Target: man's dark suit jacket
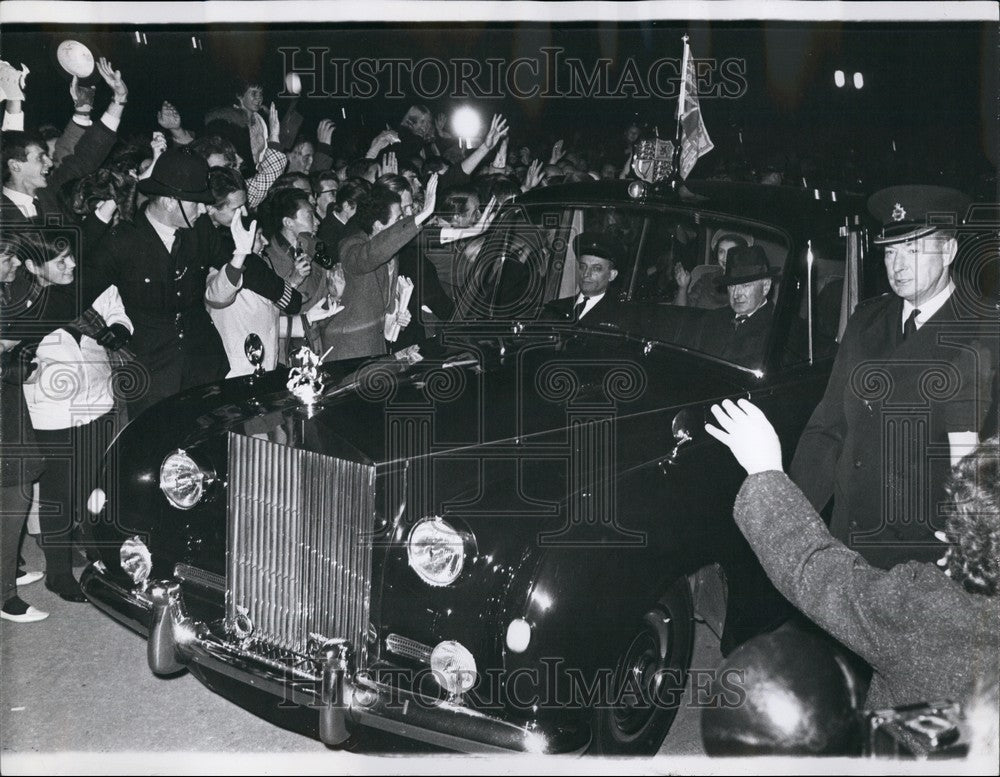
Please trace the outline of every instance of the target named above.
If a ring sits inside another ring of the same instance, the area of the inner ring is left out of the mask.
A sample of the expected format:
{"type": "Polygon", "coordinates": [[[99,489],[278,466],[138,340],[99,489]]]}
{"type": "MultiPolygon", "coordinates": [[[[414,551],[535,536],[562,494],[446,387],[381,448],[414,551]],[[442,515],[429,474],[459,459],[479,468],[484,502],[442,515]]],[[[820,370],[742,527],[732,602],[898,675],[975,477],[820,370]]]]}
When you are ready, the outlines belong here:
{"type": "Polygon", "coordinates": [[[951,469],[948,432],[980,431],[994,398],[990,397],[995,375],[998,322],[977,317],[975,306],[963,303],[956,292],[921,328],[904,340],[902,336],[902,298],[889,294],[860,304],[846,327],[824,397],[815,410],[797,446],[789,473],[818,511],[834,496],[831,532],[873,564],[885,568],[908,560],[934,561],[943,554],[944,546],[932,536],[935,530],[942,529],[947,508],[944,484],[951,469]]]}
{"type": "Polygon", "coordinates": [[[84,133],[76,145],[72,154],[64,158],[59,166],[52,169],[47,178],[47,186],[36,191],[35,195],[37,216],[31,219],[24,216],[16,205],[6,196],[0,197],[0,221],[5,229],[11,226],[31,225],[44,226],[48,216],[57,216],[65,218],[69,216],[59,198],[60,188],[68,182],[79,179],[96,171],[108,156],[117,139],[117,134],[100,121],[95,121],[84,133]]]}
{"type": "MultiPolygon", "coordinates": [[[[588,311],[580,318],[578,323],[592,325],[604,321],[613,322],[621,305],[618,299],[618,291],[613,287],[609,287],[602,298],[588,311]]],[[[574,322],[574,309],[580,294],[578,293],[570,297],[561,298],[547,303],[543,308],[541,319],[574,322]]]]}
{"type": "Polygon", "coordinates": [[[325,243],[327,255],[335,262],[339,261],[339,244],[342,239],[347,236],[347,231],[348,225],[341,222],[334,214],[334,209],[331,207],[317,229],[317,238],[325,243]]]}

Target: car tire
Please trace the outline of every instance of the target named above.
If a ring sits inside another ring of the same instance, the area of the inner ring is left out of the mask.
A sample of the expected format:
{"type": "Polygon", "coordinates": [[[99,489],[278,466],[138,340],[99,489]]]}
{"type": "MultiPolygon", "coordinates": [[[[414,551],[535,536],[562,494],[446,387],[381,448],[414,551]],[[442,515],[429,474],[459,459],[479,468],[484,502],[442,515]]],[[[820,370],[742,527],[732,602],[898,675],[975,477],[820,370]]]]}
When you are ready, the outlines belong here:
{"type": "Polygon", "coordinates": [[[693,647],[694,626],[692,597],[686,576],[680,577],[642,617],[627,641],[617,661],[611,684],[611,700],[594,710],[591,726],[592,736],[588,753],[605,754],[651,755],[657,752],[672,724],[683,699],[693,647]]]}

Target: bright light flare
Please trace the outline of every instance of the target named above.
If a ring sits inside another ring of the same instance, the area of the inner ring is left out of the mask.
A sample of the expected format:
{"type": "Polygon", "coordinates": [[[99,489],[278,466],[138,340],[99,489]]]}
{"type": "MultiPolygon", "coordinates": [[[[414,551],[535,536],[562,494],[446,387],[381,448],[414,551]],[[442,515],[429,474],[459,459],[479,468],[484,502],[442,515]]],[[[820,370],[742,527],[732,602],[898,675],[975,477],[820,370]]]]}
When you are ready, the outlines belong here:
{"type": "Polygon", "coordinates": [[[454,111],[451,122],[453,133],[457,136],[463,139],[468,140],[479,137],[482,129],[482,121],[480,116],[476,110],[468,106],[463,106],[454,111]]]}

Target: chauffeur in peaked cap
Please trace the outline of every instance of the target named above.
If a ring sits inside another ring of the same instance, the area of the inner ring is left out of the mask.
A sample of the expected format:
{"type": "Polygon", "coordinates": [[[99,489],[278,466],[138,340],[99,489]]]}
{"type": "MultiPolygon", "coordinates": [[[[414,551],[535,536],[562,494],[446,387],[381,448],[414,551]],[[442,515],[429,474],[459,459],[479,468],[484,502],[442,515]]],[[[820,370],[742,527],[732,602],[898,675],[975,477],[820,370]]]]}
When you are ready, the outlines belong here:
{"type": "Polygon", "coordinates": [[[544,318],[571,321],[575,323],[585,320],[587,325],[602,321],[613,321],[615,312],[619,306],[617,292],[610,286],[619,273],[617,267],[621,260],[621,246],[610,236],[602,232],[591,231],[581,233],[573,238],[572,246],[576,259],[578,294],[556,300],[546,304],[543,314],[544,318]]]}

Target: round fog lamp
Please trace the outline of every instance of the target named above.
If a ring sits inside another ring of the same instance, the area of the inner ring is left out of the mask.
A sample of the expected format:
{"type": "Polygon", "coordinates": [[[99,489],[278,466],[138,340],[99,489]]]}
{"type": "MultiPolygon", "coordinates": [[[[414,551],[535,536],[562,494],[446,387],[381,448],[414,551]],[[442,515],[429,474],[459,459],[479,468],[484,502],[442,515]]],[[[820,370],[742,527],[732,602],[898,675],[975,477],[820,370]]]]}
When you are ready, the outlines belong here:
{"type": "Polygon", "coordinates": [[[463,569],[465,554],[465,541],[463,535],[438,516],[421,520],[412,528],[407,540],[408,563],[422,580],[433,586],[442,586],[449,585],[457,579],[463,569]]]}
{"type": "Polygon", "coordinates": [[[436,681],[452,696],[460,695],[473,687],[477,676],[477,670],[474,658],[468,649],[458,642],[449,640],[440,643],[431,651],[430,662],[431,670],[436,681]]]}
{"type": "Polygon", "coordinates": [[[207,473],[183,450],[178,450],[165,457],[160,469],[159,486],[168,500],[176,507],[184,510],[189,509],[198,503],[202,497],[206,487],[211,481],[211,476],[207,473]]]}
{"type": "Polygon", "coordinates": [[[151,553],[147,547],[137,535],[126,540],[122,545],[120,551],[120,561],[122,569],[130,576],[135,584],[140,585],[148,579],[152,568],[151,553]]]}
{"type": "Polygon", "coordinates": [[[531,628],[527,621],[521,618],[517,618],[512,620],[508,626],[506,634],[506,642],[509,649],[515,653],[521,653],[525,651],[530,643],[531,635],[531,628]]]}

